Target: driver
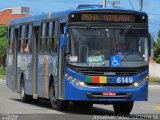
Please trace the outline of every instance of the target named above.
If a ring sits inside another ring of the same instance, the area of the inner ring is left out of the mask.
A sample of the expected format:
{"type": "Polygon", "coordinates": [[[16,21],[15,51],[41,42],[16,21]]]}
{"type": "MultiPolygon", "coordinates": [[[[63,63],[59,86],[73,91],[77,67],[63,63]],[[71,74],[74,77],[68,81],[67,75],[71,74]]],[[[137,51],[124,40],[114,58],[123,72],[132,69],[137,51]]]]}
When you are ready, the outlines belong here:
{"type": "Polygon", "coordinates": [[[116,43],[115,50],[116,50],[116,54],[122,54],[126,49],[127,48],[125,43],[121,42],[117,42],[119,43],[116,43]]]}

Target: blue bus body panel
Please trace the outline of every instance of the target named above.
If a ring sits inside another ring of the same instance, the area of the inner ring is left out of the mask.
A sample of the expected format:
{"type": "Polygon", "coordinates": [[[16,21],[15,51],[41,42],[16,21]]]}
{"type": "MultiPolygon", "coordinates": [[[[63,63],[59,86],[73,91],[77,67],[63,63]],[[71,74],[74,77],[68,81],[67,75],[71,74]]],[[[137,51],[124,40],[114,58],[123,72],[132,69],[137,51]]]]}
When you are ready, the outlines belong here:
{"type": "MultiPolygon", "coordinates": [[[[77,86],[76,85],[65,78],[65,91],[64,89],[65,95],[65,100],[73,100],[90,101],[147,101],[148,99],[148,81],[147,81],[142,85],[137,88],[131,87],[86,87],[82,88],[77,86]],[[102,94],[102,92],[112,92],[121,93],[132,94],[132,95],[131,99],[126,99],[122,98],[122,99],[101,98],[88,98],[86,94],[89,93],[97,93],[102,94]]],[[[67,68],[66,70],[66,74],[67,73],[72,76],[72,77],[84,82],[85,80],[85,76],[83,75],[78,74],[75,72],[74,72],[67,68]]],[[[148,70],[147,70],[142,73],[132,77],[135,83],[136,82],[137,82],[143,78],[147,75],[148,75],[148,70]]],[[[116,83],[116,77],[111,77],[113,82],[111,83],[116,83]]],[[[123,76],[118,76],[121,77],[123,76]]]]}
{"type": "Polygon", "coordinates": [[[144,12],[142,12],[134,10],[118,9],[105,9],[99,8],[95,9],[91,8],[93,9],[80,9],[68,10],[60,12],[54,12],[50,14],[51,13],[45,14],[44,14],[33,16],[29,16],[21,18],[18,18],[10,21],[10,25],[16,24],[27,23],[38,21],[41,22],[39,21],[50,19],[56,19],[62,22],[68,22],[68,16],[73,13],[80,12],[94,11],[97,12],[97,11],[100,12],[106,11],[111,12],[109,11],[114,12],[130,13],[139,14],[141,14],[146,16],[148,15],[144,12]]]}

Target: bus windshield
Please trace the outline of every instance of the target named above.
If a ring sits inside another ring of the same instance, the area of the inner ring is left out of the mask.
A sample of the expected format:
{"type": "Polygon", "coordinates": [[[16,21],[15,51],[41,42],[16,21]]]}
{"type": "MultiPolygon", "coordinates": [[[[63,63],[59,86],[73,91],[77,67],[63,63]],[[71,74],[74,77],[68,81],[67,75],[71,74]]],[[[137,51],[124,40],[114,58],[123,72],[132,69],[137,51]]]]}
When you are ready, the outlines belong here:
{"type": "Polygon", "coordinates": [[[143,29],[108,29],[100,28],[102,29],[96,28],[96,29],[91,28],[87,29],[79,28],[71,28],[69,31],[69,39],[70,37],[68,48],[70,52],[70,56],[69,54],[68,59],[69,64],[71,64],[79,66],[92,66],[105,67],[109,67],[111,56],[117,56],[117,55],[121,57],[121,65],[118,67],[138,67],[143,66],[148,64],[148,47],[147,30],[143,29]]]}

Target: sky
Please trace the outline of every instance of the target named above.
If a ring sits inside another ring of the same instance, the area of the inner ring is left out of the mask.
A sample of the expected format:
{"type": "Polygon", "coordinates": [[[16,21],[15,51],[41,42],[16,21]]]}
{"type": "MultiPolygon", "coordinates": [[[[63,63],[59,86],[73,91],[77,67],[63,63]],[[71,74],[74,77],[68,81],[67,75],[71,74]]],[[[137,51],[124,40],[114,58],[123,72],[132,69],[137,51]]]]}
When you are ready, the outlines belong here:
{"type": "MultiPolygon", "coordinates": [[[[61,11],[70,9],[74,9],[80,4],[102,4],[102,0],[0,0],[0,10],[7,8],[20,7],[20,6],[29,7],[30,9],[30,14],[35,15],[51,12],[61,11]]],[[[154,36],[155,39],[157,39],[158,32],[160,29],[160,0],[143,0],[144,2],[143,7],[143,11],[145,11],[149,16],[149,29],[150,33],[154,36]]],[[[132,9],[139,10],[139,0],[118,0],[120,1],[120,5],[117,5],[121,8],[126,9],[132,9]],[[131,1],[132,5],[130,3],[131,1]]],[[[107,8],[112,8],[112,5],[108,3],[110,2],[108,1],[114,1],[112,0],[107,0],[108,4],[107,3],[107,8]]]]}

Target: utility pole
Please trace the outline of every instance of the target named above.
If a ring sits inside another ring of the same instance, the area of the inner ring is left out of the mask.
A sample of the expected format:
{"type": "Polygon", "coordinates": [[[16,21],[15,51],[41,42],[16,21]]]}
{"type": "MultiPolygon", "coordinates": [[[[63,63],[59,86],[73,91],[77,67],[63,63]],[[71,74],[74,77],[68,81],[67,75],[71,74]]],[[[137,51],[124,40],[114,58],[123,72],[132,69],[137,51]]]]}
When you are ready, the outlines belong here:
{"type": "Polygon", "coordinates": [[[113,8],[116,8],[121,7],[116,5],[120,4],[120,1],[112,0],[114,1],[108,1],[108,3],[112,4],[113,8]]]}
{"type": "Polygon", "coordinates": [[[142,11],[143,5],[143,0],[139,0],[139,10],[142,11]]]}
{"type": "Polygon", "coordinates": [[[102,0],[103,9],[104,8],[106,8],[106,5],[107,1],[106,0],[102,0]]]}

